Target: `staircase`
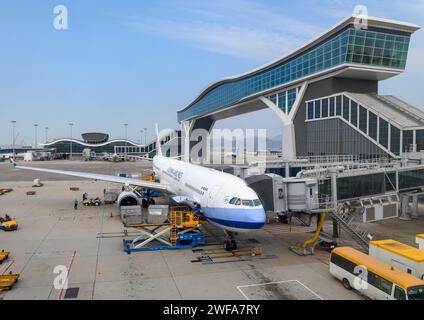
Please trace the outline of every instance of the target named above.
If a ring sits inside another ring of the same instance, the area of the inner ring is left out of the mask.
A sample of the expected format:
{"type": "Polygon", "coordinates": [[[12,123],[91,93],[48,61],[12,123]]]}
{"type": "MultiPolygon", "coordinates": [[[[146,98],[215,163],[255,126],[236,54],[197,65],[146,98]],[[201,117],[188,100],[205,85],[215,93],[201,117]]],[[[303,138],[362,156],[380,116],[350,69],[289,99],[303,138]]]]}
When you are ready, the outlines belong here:
{"type": "Polygon", "coordinates": [[[349,212],[349,208],[343,205],[339,205],[335,210],[331,212],[332,217],[337,221],[338,221],[340,226],[364,249],[368,252],[369,246],[369,241],[372,240],[372,237],[366,228],[365,229],[361,223],[354,221],[354,215],[349,212]]]}
{"type": "Polygon", "coordinates": [[[169,215],[169,220],[171,228],[170,231],[170,241],[173,247],[174,246],[176,245],[176,240],[178,239],[177,234],[177,218],[178,212],[175,210],[170,210],[169,215]]]}

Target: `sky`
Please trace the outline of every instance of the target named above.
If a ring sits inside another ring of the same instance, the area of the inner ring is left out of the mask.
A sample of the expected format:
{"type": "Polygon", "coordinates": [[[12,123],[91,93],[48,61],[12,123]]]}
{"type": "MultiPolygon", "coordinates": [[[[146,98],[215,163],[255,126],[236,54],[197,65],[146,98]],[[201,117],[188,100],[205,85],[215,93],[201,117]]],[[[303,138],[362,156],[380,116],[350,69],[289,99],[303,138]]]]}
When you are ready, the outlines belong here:
{"type": "MultiPolygon", "coordinates": [[[[45,142],[45,127],[49,128],[48,139],[70,136],[69,122],[74,123],[73,136],[79,138],[81,133],[97,131],[109,133],[113,139],[125,137],[124,123],[128,124],[128,138],[138,141],[141,137],[140,129],[147,128],[147,140],[152,139],[156,121],[161,128],[178,128],[176,110],[185,107],[210,83],[222,78],[246,72],[277,58],[311,40],[352,13],[356,5],[366,5],[369,15],[415,23],[424,27],[424,0],[394,0],[390,1],[310,0],[287,1],[279,0],[138,0],[105,1],[99,0],[0,0],[0,145],[12,145],[12,120],[16,120],[17,144],[33,144],[35,139],[34,124],[38,124],[38,142],[45,142]],[[56,30],[53,24],[56,14],[52,11],[56,5],[65,5],[68,11],[68,30],[56,30]]],[[[380,83],[380,94],[393,94],[418,107],[424,107],[424,30],[413,34],[406,73],[380,83]]],[[[215,125],[219,128],[263,128],[268,130],[268,136],[278,135],[282,129],[276,116],[269,109],[221,121],[215,125]]]]}

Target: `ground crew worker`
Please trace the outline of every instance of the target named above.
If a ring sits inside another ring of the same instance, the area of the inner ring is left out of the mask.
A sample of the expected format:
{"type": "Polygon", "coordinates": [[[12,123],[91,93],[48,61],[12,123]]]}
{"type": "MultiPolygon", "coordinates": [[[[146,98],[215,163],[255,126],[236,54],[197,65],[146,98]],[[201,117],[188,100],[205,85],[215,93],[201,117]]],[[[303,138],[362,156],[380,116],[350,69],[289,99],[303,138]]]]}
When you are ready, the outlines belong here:
{"type": "Polygon", "coordinates": [[[74,209],[77,210],[78,208],[78,200],[75,200],[74,203],[74,209]]]}

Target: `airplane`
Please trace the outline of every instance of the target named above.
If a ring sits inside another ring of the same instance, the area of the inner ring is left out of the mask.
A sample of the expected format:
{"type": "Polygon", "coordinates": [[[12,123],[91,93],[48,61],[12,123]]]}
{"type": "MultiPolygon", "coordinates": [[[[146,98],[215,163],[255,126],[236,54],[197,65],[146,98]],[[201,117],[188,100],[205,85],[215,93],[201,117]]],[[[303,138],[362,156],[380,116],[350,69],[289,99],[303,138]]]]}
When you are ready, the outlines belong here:
{"type": "Polygon", "coordinates": [[[110,161],[115,162],[124,161],[125,159],[125,157],[120,155],[116,153],[111,154],[104,152],[102,156],[101,157],[102,160],[106,161],[110,161]]]}
{"type": "Polygon", "coordinates": [[[225,250],[234,250],[238,247],[233,235],[238,233],[251,231],[262,228],[266,221],[265,211],[255,191],[248,186],[244,180],[233,175],[172,158],[163,156],[161,148],[160,137],[157,132],[156,142],[157,154],[153,159],[153,170],[155,177],[158,177],[160,182],[152,182],[129,178],[99,174],[20,166],[15,161],[11,160],[13,167],[19,169],[30,170],[78,177],[124,184],[126,186],[139,186],[174,195],[177,202],[191,203],[200,210],[203,217],[211,223],[223,229],[229,238],[224,243],[225,250]]]}

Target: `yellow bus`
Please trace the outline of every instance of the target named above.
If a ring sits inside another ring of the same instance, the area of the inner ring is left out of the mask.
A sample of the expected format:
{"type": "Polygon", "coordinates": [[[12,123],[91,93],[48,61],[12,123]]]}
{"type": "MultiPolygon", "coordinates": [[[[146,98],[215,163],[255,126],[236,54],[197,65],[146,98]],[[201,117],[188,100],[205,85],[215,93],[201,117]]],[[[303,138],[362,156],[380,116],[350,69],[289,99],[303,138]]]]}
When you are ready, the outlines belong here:
{"type": "Polygon", "coordinates": [[[330,257],[330,273],[335,277],[340,280],[346,289],[355,289],[365,296],[371,299],[382,300],[424,300],[424,281],[380,261],[351,247],[340,247],[333,250],[330,257]]]}

